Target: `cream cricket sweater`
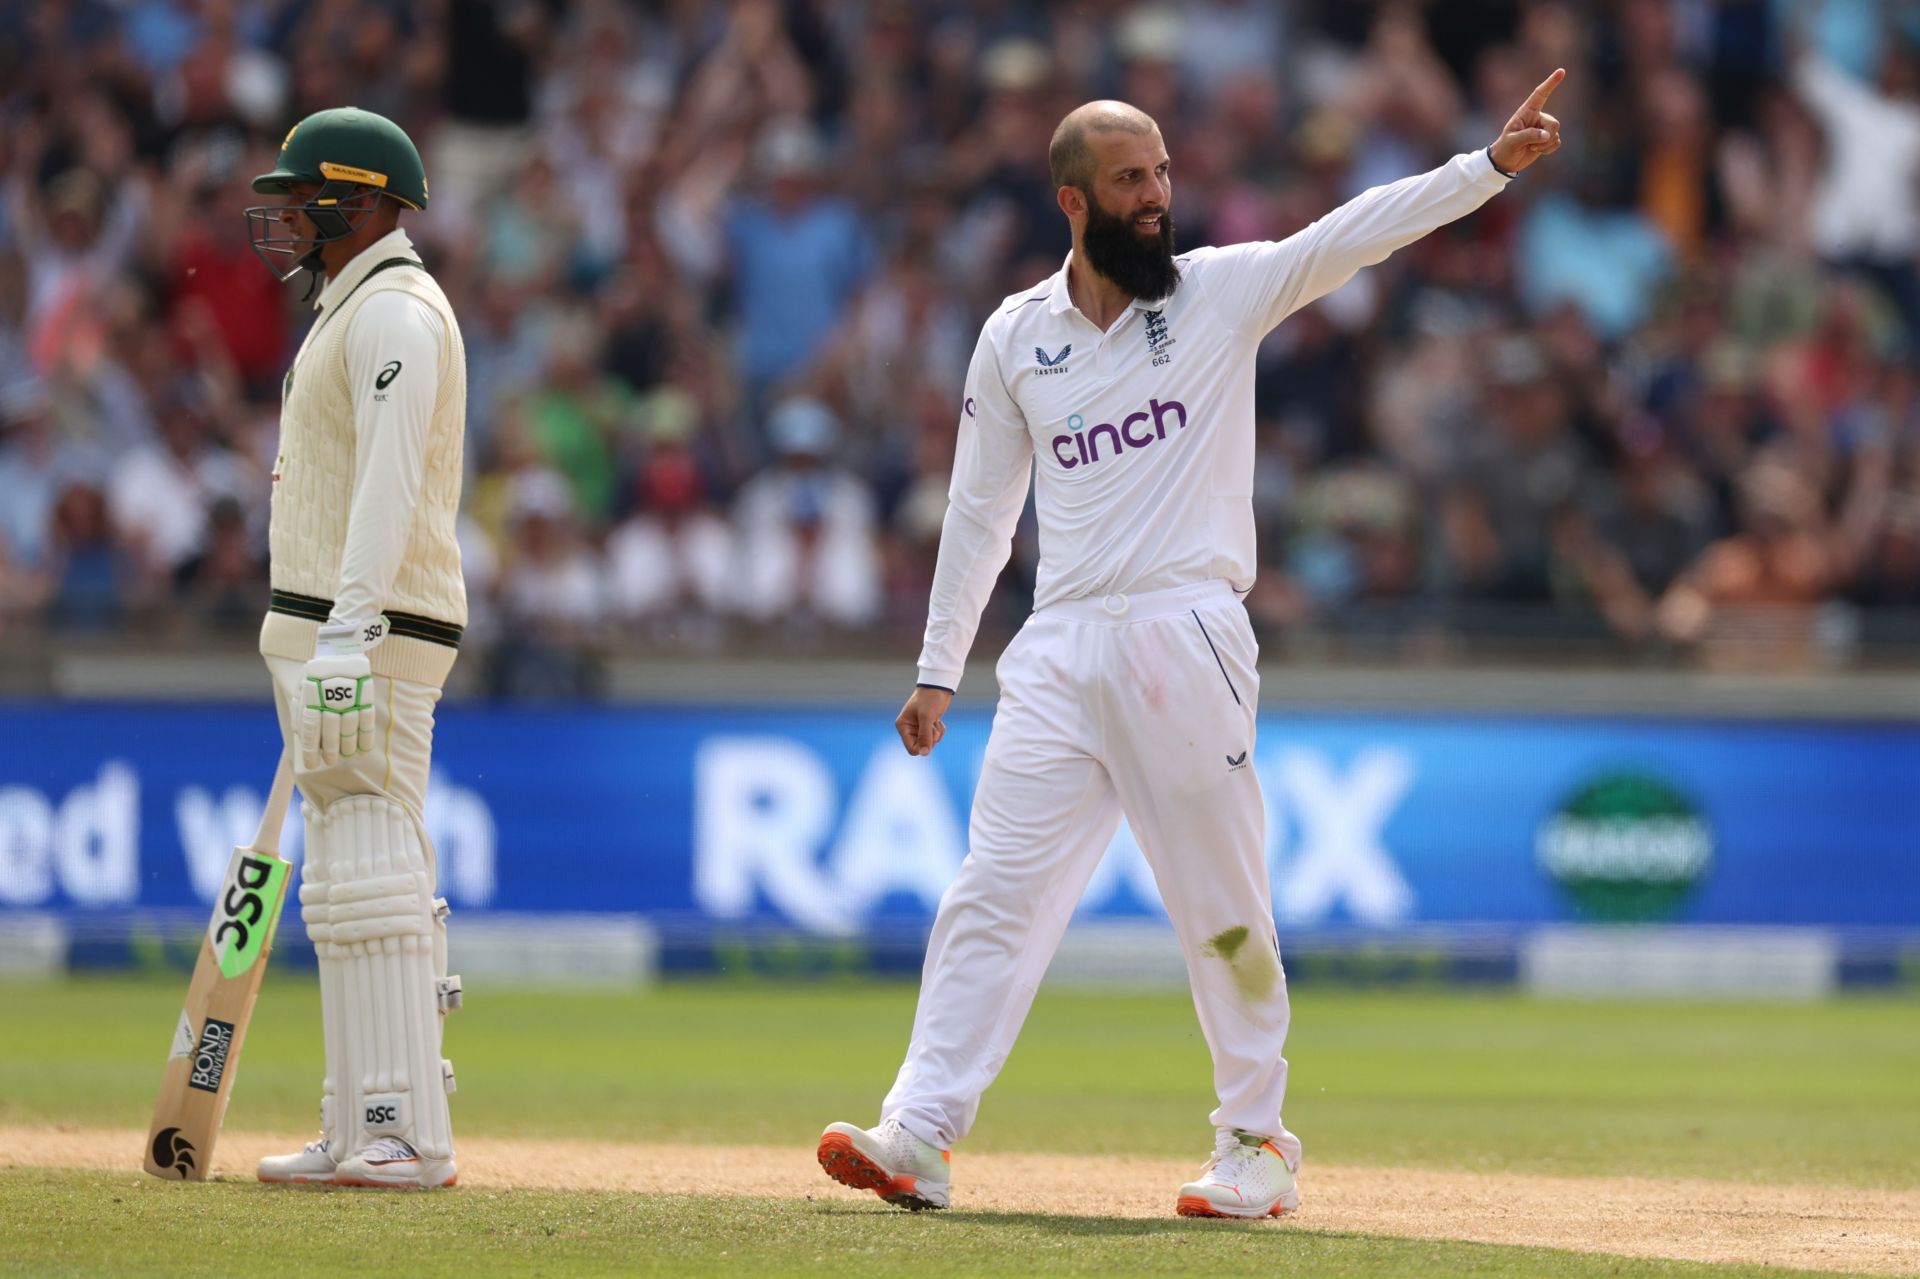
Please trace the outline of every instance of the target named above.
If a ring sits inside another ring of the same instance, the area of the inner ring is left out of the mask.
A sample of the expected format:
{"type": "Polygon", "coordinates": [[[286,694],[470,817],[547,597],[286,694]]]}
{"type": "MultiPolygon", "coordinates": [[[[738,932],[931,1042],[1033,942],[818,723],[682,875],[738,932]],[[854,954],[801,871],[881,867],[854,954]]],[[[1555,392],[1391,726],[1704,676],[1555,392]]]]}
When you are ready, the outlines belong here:
{"type": "Polygon", "coordinates": [[[273,605],[261,632],[262,653],[302,661],[311,658],[320,622],[357,620],[384,613],[393,621],[389,637],[369,654],[374,673],[439,686],[450,670],[467,611],[455,525],[461,490],[466,380],[463,343],[450,305],[403,231],[397,230],[366,248],[326,285],[316,304],[319,313],[285,380],[269,533],[273,605]]]}

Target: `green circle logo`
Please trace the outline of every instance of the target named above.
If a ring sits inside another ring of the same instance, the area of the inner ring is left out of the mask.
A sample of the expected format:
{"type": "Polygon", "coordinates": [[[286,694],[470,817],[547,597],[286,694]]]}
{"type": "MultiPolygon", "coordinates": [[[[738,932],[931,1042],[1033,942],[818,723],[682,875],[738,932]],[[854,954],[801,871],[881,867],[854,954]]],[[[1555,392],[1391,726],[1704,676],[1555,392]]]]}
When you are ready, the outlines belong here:
{"type": "Polygon", "coordinates": [[[1647,773],[1623,771],[1605,775],[1580,788],[1541,827],[1536,838],[1536,858],[1544,872],[1565,890],[1580,918],[1619,922],[1656,922],[1673,918],[1710,871],[1715,846],[1711,829],[1690,800],[1675,787],[1647,773]]]}

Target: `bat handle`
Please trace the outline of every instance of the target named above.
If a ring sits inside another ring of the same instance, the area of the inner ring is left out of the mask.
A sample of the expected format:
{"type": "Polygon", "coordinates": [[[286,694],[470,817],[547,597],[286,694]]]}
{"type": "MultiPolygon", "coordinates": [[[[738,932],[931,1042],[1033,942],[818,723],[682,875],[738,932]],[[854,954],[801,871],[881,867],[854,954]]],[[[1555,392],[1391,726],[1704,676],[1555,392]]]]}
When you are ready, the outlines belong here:
{"type": "Polygon", "coordinates": [[[294,783],[289,751],[283,747],[258,830],[252,845],[253,849],[264,854],[277,854],[281,830],[290,801],[294,783]]]}

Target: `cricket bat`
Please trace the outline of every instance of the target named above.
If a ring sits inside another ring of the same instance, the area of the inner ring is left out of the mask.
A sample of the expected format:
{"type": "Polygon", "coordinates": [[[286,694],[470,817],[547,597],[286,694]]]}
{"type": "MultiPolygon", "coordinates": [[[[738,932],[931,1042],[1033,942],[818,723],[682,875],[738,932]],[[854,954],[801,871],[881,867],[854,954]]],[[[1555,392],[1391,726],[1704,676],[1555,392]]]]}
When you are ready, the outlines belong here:
{"type": "Polygon", "coordinates": [[[215,1146],[233,1086],[245,1033],[264,974],[289,881],[289,864],[278,855],[279,835],[293,788],[291,761],[283,750],[256,837],[250,847],[236,847],[223,879],[169,1052],[147,1142],[144,1171],[162,1178],[204,1181],[211,1171],[215,1146]]]}

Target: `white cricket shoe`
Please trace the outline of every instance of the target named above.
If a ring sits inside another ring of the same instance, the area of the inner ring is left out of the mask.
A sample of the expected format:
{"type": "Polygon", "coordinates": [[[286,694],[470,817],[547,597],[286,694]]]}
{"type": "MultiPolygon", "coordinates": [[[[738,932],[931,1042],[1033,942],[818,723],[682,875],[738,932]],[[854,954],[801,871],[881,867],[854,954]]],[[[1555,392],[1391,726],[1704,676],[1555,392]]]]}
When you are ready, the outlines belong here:
{"type": "Polygon", "coordinates": [[[336,1175],[336,1165],[331,1152],[330,1138],[322,1138],[306,1144],[300,1152],[290,1155],[265,1157],[258,1163],[257,1176],[260,1181],[272,1183],[333,1183],[336,1175]]]}
{"type": "Polygon", "coordinates": [[[1260,1218],[1281,1216],[1298,1209],[1299,1199],[1295,1176],[1278,1149],[1264,1136],[1223,1128],[1217,1132],[1215,1152],[1198,1179],[1180,1187],[1176,1208],[1179,1215],[1194,1217],[1260,1218]]]}
{"type": "Polygon", "coordinates": [[[440,1160],[423,1157],[408,1143],[396,1137],[382,1137],[374,1140],[340,1163],[335,1173],[334,1184],[382,1188],[427,1189],[454,1186],[457,1181],[457,1169],[453,1160],[440,1160]]]}
{"type": "Polygon", "coordinates": [[[950,1152],[939,1149],[913,1135],[892,1118],[867,1131],[848,1123],[831,1123],[822,1135],[817,1154],[821,1167],[834,1180],[855,1189],[873,1191],[886,1202],[913,1211],[948,1208],[950,1200],[950,1152]]]}

